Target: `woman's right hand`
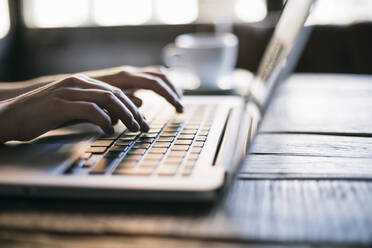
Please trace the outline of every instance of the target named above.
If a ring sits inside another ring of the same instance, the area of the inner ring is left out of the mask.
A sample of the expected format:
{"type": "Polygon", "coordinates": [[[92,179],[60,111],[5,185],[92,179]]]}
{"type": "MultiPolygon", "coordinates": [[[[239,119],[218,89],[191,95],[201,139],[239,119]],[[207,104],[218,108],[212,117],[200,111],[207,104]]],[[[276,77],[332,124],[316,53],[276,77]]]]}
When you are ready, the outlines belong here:
{"type": "Polygon", "coordinates": [[[125,94],[121,89],[101,81],[90,78],[84,75],[77,75],[68,77],[62,80],[51,83],[42,87],[13,98],[0,102],[0,144],[10,140],[16,140],[25,141],[35,138],[44,133],[72,121],[81,120],[88,121],[99,126],[104,131],[108,133],[113,133],[112,123],[119,118],[131,131],[147,131],[149,126],[144,117],[133,103],[125,94]]]}

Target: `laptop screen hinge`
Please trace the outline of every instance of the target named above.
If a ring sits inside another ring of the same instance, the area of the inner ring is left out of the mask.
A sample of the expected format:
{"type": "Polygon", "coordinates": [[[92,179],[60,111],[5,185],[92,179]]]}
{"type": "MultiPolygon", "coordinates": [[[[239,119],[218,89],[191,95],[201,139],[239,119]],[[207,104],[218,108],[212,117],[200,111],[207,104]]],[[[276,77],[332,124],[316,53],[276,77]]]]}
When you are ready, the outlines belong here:
{"type": "Polygon", "coordinates": [[[213,164],[214,165],[220,164],[219,163],[220,158],[221,160],[221,155],[220,151],[222,151],[225,145],[226,141],[225,136],[226,138],[226,131],[228,128],[230,122],[232,111],[232,109],[229,110],[229,111],[225,122],[220,136],[218,142],[217,149],[214,157],[213,164]]]}

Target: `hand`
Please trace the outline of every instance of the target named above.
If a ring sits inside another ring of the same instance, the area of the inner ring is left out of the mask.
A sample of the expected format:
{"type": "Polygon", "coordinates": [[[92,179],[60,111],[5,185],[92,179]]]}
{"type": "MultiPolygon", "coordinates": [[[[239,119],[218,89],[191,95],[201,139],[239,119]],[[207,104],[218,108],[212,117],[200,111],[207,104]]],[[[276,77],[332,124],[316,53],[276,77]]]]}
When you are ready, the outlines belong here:
{"type": "MultiPolygon", "coordinates": [[[[10,140],[19,140],[23,141],[32,139],[50,130],[58,127],[68,122],[78,120],[85,120],[100,126],[102,130],[108,133],[113,133],[112,120],[119,119],[132,131],[136,131],[140,130],[145,131],[149,130],[149,125],[133,103],[125,94],[121,89],[98,80],[82,75],[78,75],[68,77],[62,80],[54,82],[19,96],[0,102],[0,143],[10,140]]],[[[157,86],[159,92],[165,93],[157,86]]]]}
{"type": "Polygon", "coordinates": [[[128,96],[137,106],[141,106],[142,100],[133,95],[136,89],[148,89],[153,91],[166,99],[171,104],[175,107],[177,112],[183,112],[183,106],[180,100],[183,94],[171,83],[172,82],[168,79],[166,69],[160,66],[154,66],[139,68],[128,66],[124,66],[116,68],[106,69],[99,71],[95,78],[117,87],[126,92],[128,96]]]}

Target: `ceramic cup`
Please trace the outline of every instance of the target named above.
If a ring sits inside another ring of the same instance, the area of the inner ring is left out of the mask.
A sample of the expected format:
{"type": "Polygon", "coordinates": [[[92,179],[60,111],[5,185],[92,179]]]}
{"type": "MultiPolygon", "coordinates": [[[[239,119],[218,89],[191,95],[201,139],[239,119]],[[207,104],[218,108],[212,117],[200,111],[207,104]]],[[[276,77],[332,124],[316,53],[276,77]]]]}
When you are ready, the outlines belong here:
{"type": "Polygon", "coordinates": [[[234,70],[237,59],[238,51],[238,39],[234,34],[228,33],[191,33],[187,34],[183,34],[177,37],[174,43],[168,44],[163,50],[163,59],[166,65],[170,67],[185,67],[195,74],[200,79],[200,85],[199,89],[204,90],[218,90],[219,88],[218,82],[222,77],[227,76],[234,70]]]}

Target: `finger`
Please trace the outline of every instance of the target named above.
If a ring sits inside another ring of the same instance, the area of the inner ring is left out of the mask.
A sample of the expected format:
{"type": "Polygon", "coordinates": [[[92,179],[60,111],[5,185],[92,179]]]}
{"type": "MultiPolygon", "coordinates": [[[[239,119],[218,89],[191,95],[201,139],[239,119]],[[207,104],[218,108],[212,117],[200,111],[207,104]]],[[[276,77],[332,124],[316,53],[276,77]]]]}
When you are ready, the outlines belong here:
{"type": "Polygon", "coordinates": [[[171,82],[165,73],[157,72],[143,72],[145,73],[159,78],[165,82],[173,91],[174,92],[176,93],[179,98],[182,98],[182,94],[180,90],[176,88],[172,82],[171,84],[171,82]]]}
{"type": "Polygon", "coordinates": [[[100,126],[103,131],[107,133],[113,133],[114,131],[110,118],[103,110],[94,103],[81,101],[64,101],[65,108],[68,114],[67,119],[72,120],[86,120],[96,125],[100,126]]]}
{"type": "Polygon", "coordinates": [[[155,77],[151,75],[140,73],[142,74],[130,74],[129,77],[131,77],[132,81],[133,87],[152,90],[156,93],[165,98],[168,102],[174,106],[179,113],[183,112],[183,106],[178,97],[169,87],[169,86],[160,79],[155,77]]]}
{"type": "Polygon", "coordinates": [[[126,94],[130,99],[137,107],[141,107],[143,103],[142,99],[141,99],[137,97],[133,94],[126,94]]]}
{"type": "MultiPolygon", "coordinates": [[[[124,93],[120,89],[98,80],[90,78],[82,74],[79,74],[75,76],[78,80],[75,82],[77,86],[82,88],[85,89],[90,89],[94,88],[96,89],[100,89],[112,92],[129,110],[134,118],[135,118],[135,123],[133,124],[129,123],[127,127],[133,131],[135,128],[135,126],[139,126],[143,132],[149,129],[149,125],[142,114],[140,112],[136,106],[132,103],[130,99],[126,97],[124,93]]],[[[122,119],[123,123],[128,124],[126,123],[125,123],[122,119]]]]}
{"type": "Polygon", "coordinates": [[[94,89],[65,88],[63,92],[59,94],[65,99],[72,101],[82,101],[95,103],[103,109],[106,109],[109,113],[113,113],[118,118],[132,131],[139,131],[140,127],[138,123],[129,109],[111,92],[106,90],[94,89]]]}
{"type": "Polygon", "coordinates": [[[146,132],[148,131],[150,127],[148,123],[146,122],[145,118],[140,112],[137,107],[130,99],[130,98],[121,91],[119,92],[117,92],[116,95],[125,105],[133,114],[137,120],[139,120],[140,125],[141,127],[141,131],[146,132]]]}
{"type": "Polygon", "coordinates": [[[110,112],[106,111],[108,110],[103,110],[107,113],[105,114],[108,114],[110,117],[112,125],[116,125],[117,124],[119,119],[118,118],[114,113],[110,112]]]}
{"type": "Polygon", "coordinates": [[[182,92],[175,87],[174,85],[169,79],[167,75],[168,71],[167,68],[166,68],[162,66],[149,66],[145,67],[139,68],[138,67],[137,72],[146,73],[160,78],[178,95],[181,99],[182,95],[182,92]]]}

